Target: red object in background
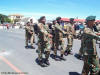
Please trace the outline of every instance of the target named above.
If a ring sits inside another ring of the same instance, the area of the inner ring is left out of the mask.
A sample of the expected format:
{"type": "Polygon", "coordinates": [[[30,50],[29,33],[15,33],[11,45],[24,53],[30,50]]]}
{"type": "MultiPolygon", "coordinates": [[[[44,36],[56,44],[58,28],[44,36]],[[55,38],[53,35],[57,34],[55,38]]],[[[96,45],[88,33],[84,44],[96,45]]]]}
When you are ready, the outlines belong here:
{"type": "Polygon", "coordinates": [[[95,34],[99,36],[100,36],[100,33],[95,34]]]}
{"type": "MultiPolygon", "coordinates": [[[[75,22],[85,22],[85,19],[74,19],[75,22]]],[[[63,18],[60,20],[66,21],[70,21],[70,19],[68,18],[63,18]]]]}
{"type": "Polygon", "coordinates": [[[100,20],[96,20],[96,22],[100,22],[100,20]]]}
{"type": "Polygon", "coordinates": [[[65,21],[70,21],[70,19],[68,18],[63,18],[60,20],[65,21]]]}
{"type": "Polygon", "coordinates": [[[6,24],[7,28],[8,30],[9,28],[9,24],[6,24]]]}
{"type": "Polygon", "coordinates": [[[85,19],[74,19],[75,22],[85,22],[85,19]]]}
{"type": "Polygon", "coordinates": [[[5,25],[8,26],[8,24],[5,25]]]}
{"type": "MultiPolygon", "coordinates": [[[[85,22],[85,19],[74,19],[75,22],[85,22]]],[[[70,19],[68,18],[63,18],[60,20],[64,21],[68,21],[69,23],[70,19]]],[[[100,22],[100,20],[96,20],[95,22],[100,22]]]]}

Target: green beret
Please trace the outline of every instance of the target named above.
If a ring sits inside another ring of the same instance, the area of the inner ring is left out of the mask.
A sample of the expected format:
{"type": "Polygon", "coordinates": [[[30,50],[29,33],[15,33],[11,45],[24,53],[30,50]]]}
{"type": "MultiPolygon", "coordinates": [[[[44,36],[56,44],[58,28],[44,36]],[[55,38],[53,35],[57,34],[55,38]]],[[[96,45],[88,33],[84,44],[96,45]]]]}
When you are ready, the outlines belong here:
{"type": "Polygon", "coordinates": [[[88,16],[86,19],[86,21],[93,21],[91,20],[95,21],[96,16],[88,16]]]}
{"type": "Polygon", "coordinates": [[[73,21],[74,19],[75,18],[70,18],[70,21],[73,21]]]}
{"type": "Polygon", "coordinates": [[[41,17],[40,18],[38,21],[40,22],[43,18],[47,18],[45,16],[43,16],[41,17]]]}
{"type": "Polygon", "coordinates": [[[56,20],[60,20],[61,18],[62,17],[57,17],[56,20]]]}

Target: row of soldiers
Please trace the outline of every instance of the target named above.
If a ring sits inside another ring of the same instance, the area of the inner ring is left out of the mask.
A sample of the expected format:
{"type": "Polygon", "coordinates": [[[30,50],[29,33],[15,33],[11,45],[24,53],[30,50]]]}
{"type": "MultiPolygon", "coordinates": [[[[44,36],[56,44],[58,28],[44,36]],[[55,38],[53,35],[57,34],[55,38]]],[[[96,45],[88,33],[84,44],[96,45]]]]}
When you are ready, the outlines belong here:
{"type": "MultiPolygon", "coordinates": [[[[38,38],[38,59],[39,65],[43,67],[49,65],[50,65],[49,60],[51,49],[52,47],[52,49],[54,53],[53,52],[53,57],[56,61],[63,60],[65,61],[64,55],[72,54],[72,52],[73,40],[75,36],[75,31],[73,27],[74,23],[74,19],[72,18],[71,18],[69,23],[67,23],[65,28],[63,28],[63,26],[61,22],[61,17],[57,17],[56,20],[54,20],[52,24],[51,29],[50,28],[50,27],[47,23],[46,25],[46,20],[45,16],[41,16],[43,17],[40,17],[39,22],[36,29],[34,29],[34,23],[32,22],[32,18],[27,24],[25,28],[26,30],[26,49],[28,46],[28,41],[30,38],[31,47],[34,48],[34,46],[33,46],[35,31],[38,38]],[[63,38],[67,38],[67,43],[68,41],[67,47],[65,46],[65,42],[63,38]],[[57,55],[58,50],[60,50],[60,55],[58,58],[58,53],[57,55]],[[43,59],[43,54],[46,57],[44,58],[43,59]]],[[[95,40],[100,40],[100,36],[99,38],[100,33],[95,32],[93,29],[94,24],[95,20],[95,16],[90,16],[86,18],[86,25],[87,25],[84,29],[82,34],[81,43],[80,55],[83,55],[84,64],[83,68],[82,75],[98,75],[99,71],[100,71],[99,60],[98,55],[97,57],[96,45],[95,40]]]]}

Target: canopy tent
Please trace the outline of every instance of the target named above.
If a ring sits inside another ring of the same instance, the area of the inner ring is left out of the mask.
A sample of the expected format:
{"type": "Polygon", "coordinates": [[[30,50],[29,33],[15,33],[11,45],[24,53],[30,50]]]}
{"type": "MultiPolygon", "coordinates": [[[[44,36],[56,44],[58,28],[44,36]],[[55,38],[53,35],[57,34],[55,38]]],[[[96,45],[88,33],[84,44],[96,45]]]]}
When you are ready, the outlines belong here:
{"type": "Polygon", "coordinates": [[[85,19],[74,19],[75,22],[85,22],[85,19]]]}
{"type": "Polygon", "coordinates": [[[65,21],[70,21],[70,19],[68,18],[63,18],[60,20],[65,21]]]}
{"type": "MultiPolygon", "coordinates": [[[[85,22],[85,19],[74,19],[75,22],[85,22]]],[[[60,20],[65,21],[70,21],[70,18],[63,18],[60,20]]],[[[96,20],[95,22],[100,22],[100,20],[96,20]]]]}
{"type": "Polygon", "coordinates": [[[100,22],[100,20],[96,20],[96,22],[100,22]]]}
{"type": "Polygon", "coordinates": [[[33,17],[24,17],[26,18],[22,18],[20,21],[20,24],[23,25],[25,25],[28,21],[29,23],[30,19],[33,19],[33,23],[38,23],[38,20],[33,17]]]}
{"type": "Polygon", "coordinates": [[[36,18],[32,17],[31,16],[28,20],[28,23],[32,18],[33,22],[34,23],[38,23],[38,20],[36,18]]]}
{"type": "MultiPolygon", "coordinates": [[[[85,19],[74,19],[75,22],[85,22],[85,19]]],[[[60,20],[65,21],[70,21],[70,18],[63,18],[60,20]]]]}

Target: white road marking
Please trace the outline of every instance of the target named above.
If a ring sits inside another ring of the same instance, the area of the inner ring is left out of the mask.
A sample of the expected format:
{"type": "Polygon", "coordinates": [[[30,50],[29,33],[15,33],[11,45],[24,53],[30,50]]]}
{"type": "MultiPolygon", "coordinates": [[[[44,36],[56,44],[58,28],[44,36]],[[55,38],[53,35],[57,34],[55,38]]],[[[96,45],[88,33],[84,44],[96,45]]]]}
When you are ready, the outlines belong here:
{"type": "Polygon", "coordinates": [[[0,55],[3,56],[10,55],[11,53],[12,52],[8,52],[3,50],[1,52],[0,50],[0,55]]]}

